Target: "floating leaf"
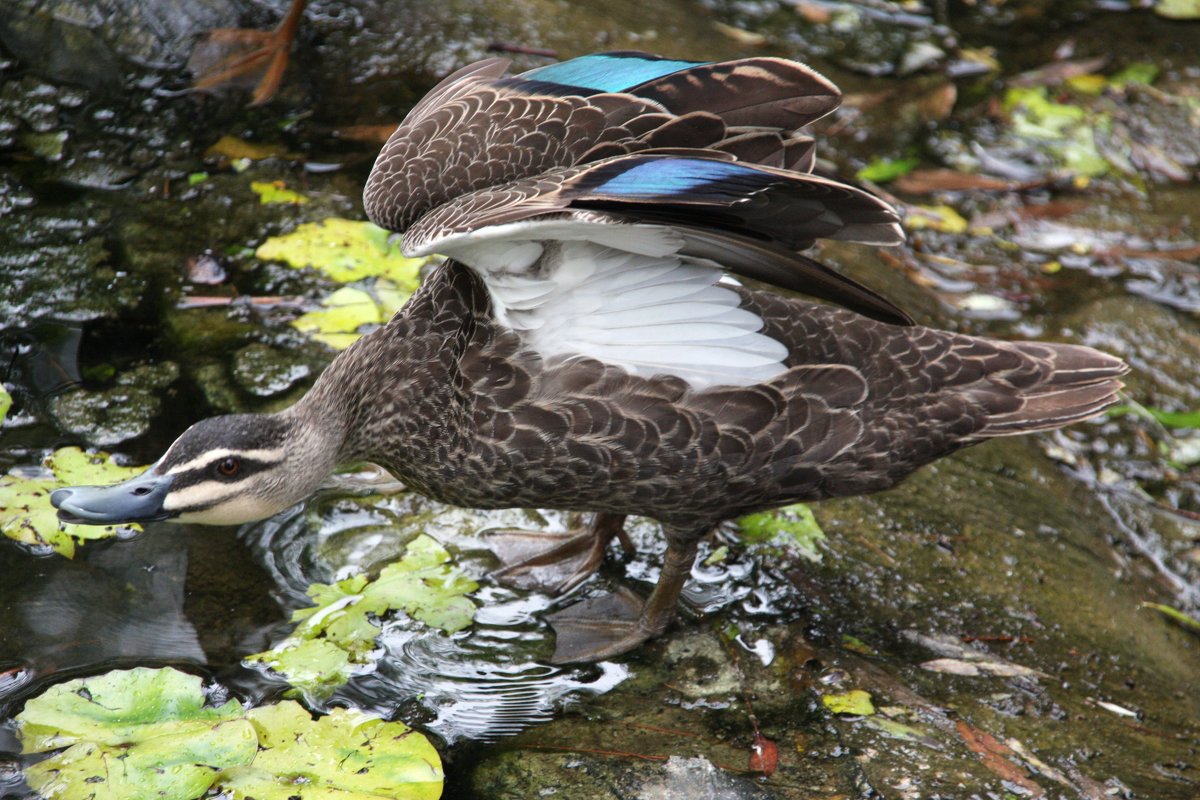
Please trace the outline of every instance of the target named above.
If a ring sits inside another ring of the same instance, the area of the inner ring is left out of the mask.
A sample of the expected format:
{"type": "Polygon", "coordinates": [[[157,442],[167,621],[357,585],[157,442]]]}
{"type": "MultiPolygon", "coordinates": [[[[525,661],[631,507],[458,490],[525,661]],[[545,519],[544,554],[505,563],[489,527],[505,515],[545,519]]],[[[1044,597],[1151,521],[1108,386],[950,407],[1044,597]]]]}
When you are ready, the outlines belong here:
{"type": "Polygon", "coordinates": [[[299,797],[345,800],[435,800],[441,793],[443,774],[438,754],[426,738],[399,722],[387,722],[355,710],[339,709],[315,722],[306,710],[290,701],[245,712],[235,699],[216,707],[207,705],[201,679],[172,669],[138,668],[62,683],[31,700],[16,719],[26,755],[67,747],[26,769],[25,776],[31,787],[48,800],[192,800],[213,792],[224,797],[276,800],[299,797]]]}
{"type": "Polygon", "coordinates": [[[821,699],[824,706],[830,711],[835,714],[866,716],[874,714],[875,710],[870,694],[866,691],[856,689],[843,693],[823,695],[821,699]]]}
{"type": "Polygon", "coordinates": [[[342,287],[322,301],[323,309],[307,312],[290,323],[300,331],[312,334],[313,338],[339,350],[347,348],[360,337],[359,329],[365,326],[382,324],[384,318],[380,306],[369,292],[353,287],[342,287]]]}
{"type": "Polygon", "coordinates": [[[68,748],[26,769],[26,779],[42,797],[68,800],[150,798],[189,800],[206,792],[216,779],[218,769],[250,763],[256,754],[256,736],[238,701],[231,700],[219,707],[206,706],[201,679],[172,669],[137,668],[62,683],[29,701],[16,719],[25,754],[68,748]]]}
{"type": "Polygon", "coordinates": [[[265,260],[279,260],[297,268],[313,267],[340,284],[370,277],[386,277],[410,292],[416,289],[420,268],[427,260],[406,258],[398,245],[390,243],[390,232],[368,222],[331,218],[318,223],[304,223],[288,234],[268,239],[256,249],[256,257],[265,260]]]}
{"type": "Polygon", "coordinates": [[[314,584],[307,589],[316,606],[297,610],[292,616],[298,627],[289,637],[268,651],[248,657],[251,661],[259,661],[285,677],[293,686],[304,691],[322,694],[346,681],[354,671],[373,664],[376,638],[381,631],[376,621],[390,612],[400,611],[423,623],[452,633],[472,624],[476,607],[465,595],[478,585],[450,563],[449,553],[430,537],[422,535],[410,542],[403,557],[383,569],[374,581],[360,574],[332,584],[314,584]]]}
{"type": "Polygon", "coordinates": [[[51,492],[66,485],[116,483],[140,473],[145,467],[124,467],[114,464],[107,453],[87,453],[75,447],[59,449],[44,459],[41,474],[29,477],[13,470],[0,478],[0,531],[9,538],[34,546],[47,547],[69,558],[73,557],[77,540],[91,540],[112,537],[122,530],[141,530],[139,525],[101,526],[61,524],[49,499],[51,492]]]}
{"type": "Polygon", "coordinates": [[[188,186],[195,186],[208,180],[209,174],[204,171],[189,173],[186,179],[188,186]]]}
{"type": "Polygon", "coordinates": [[[387,722],[352,709],[336,709],[328,716],[315,720],[297,703],[285,701],[275,705],[251,710],[247,715],[257,733],[261,748],[251,765],[224,770],[217,781],[222,793],[238,800],[287,800],[298,797],[346,800],[437,800],[442,793],[443,771],[438,753],[425,737],[399,722],[387,722]]]}
{"type": "Polygon", "coordinates": [[[765,543],[784,541],[796,548],[800,555],[813,562],[819,562],[822,557],[818,547],[819,543],[825,541],[826,537],[810,508],[804,504],[795,504],[772,511],[762,512],[745,516],[737,520],[746,541],[765,543]]]}
{"type": "Polygon", "coordinates": [[[262,204],[288,204],[301,205],[310,202],[308,197],[293,190],[288,189],[283,181],[278,180],[270,182],[251,181],[251,190],[258,195],[262,204]]]}
{"type": "Polygon", "coordinates": [[[4,386],[0,384],[0,424],[2,424],[6,417],[8,412],[11,408],[13,400],[10,394],[4,386]]]}
{"type": "Polygon", "coordinates": [[[916,157],[907,157],[898,159],[891,159],[875,158],[866,166],[857,171],[856,176],[860,179],[880,183],[889,182],[909,173],[920,163],[920,159],[916,157]]]}

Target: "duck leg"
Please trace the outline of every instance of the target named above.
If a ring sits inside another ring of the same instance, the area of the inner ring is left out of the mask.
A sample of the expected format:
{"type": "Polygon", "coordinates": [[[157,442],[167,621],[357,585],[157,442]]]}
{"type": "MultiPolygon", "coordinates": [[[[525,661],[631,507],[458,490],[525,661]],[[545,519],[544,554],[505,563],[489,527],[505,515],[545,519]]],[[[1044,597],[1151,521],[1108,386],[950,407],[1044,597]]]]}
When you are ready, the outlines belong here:
{"type": "Polygon", "coordinates": [[[555,594],[564,593],[580,584],[598,569],[610,542],[617,537],[627,553],[633,553],[634,547],[624,530],[625,515],[601,512],[594,515],[590,523],[581,529],[573,528],[564,534],[508,529],[493,531],[488,538],[493,550],[505,565],[493,574],[498,580],[521,589],[535,589],[555,594]]]}
{"type": "Polygon", "coordinates": [[[615,593],[586,600],[563,609],[547,618],[556,633],[556,648],[550,662],[557,664],[598,661],[625,653],[664,632],[674,617],[678,599],[696,558],[698,537],[670,540],[659,579],[648,599],[643,603],[635,593],[624,587],[615,593]]]}
{"type": "Polygon", "coordinates": [[[258,79],[250,106],[263,105],[273,96],[280,84],[289,59],[289,53],[305,8],[306,0],[292,0],[288,12],[275,30],[268,32],[244,29],[220,29],[211,31],[194,49],[189,66],[197,76],[193,88],[202,91],[258,79]]]}

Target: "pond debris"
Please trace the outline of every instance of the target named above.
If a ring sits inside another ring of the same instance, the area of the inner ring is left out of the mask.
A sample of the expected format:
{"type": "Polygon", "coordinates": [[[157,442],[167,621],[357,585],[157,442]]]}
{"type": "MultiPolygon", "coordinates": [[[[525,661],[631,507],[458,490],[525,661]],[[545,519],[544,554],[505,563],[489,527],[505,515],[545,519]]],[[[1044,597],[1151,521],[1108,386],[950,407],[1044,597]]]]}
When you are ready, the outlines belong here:
{"type": "Polygon", "coordinates": [[[188,68],[196,77],[193,87],[197,92],[211,91],[222,88],[255,85],[250,106],[264,105],[273,97],[282,81],[289,60],[290,50],[303,15],[306,0],[292,0],[287,12],[277,27],[267,32],[250,29],[214,29],[196,44],[188,61],[188,68]]]}
{"type": "Polygon", "coordinates": [[[974,727],[960,719],[955,726],[964,744],[978,757],[985,767],[1004,780],[1012,782],[1033,796],[1039,798],[1045,796],[1045,790],[1028,776],[1026,769],[1016,763],[1011,757],[1016,755],[1012,748],[987,732],[974,727]]]}
{"type": "Polygon", "coordinates": [[[1022,677],[1050,678],[1044,672],[1007,661],[990,655],[965,645],[960,640],[948,635],[940,634],[926,635],[910,629],[901,633],[905,639],[934,651],[942,657],[920,663],[920,668],[933,672],[963,676],[1022,677]]]}

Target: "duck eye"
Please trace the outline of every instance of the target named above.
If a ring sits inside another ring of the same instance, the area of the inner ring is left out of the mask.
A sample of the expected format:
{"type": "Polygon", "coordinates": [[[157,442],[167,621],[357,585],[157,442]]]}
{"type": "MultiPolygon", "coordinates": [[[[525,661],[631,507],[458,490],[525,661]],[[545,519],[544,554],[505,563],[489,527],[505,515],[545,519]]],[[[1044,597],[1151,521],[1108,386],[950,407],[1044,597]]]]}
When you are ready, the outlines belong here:
{"type": "Polygon", "coordinates": [[[217,464],[217,469],[220,474],[226,477],[232,477],[236,476],[240,468],[240,460],[235,457],[227,457],[217,464]]]}

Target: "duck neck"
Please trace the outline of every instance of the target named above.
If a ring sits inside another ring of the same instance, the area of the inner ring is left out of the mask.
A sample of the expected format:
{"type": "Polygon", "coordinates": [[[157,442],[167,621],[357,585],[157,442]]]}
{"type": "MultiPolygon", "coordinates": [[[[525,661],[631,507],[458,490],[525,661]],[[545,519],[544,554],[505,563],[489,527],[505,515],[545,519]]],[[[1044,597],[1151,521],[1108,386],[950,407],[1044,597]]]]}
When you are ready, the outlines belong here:
{"type": "MultiPolygon", "coordinates": [[[[379,464],[416,489],[430,482],[429,472],[444,467],[445,453],[454,451],[465,434],[468,403],[462,388],[451,336],[419,312],[395,318],[385,326],[358,340],[332,362],[309,393],[290,410],[302,428],[317,428],[320,452],[332,455],[334,465],[366,460],[379,464]]],[[[424,286],[409,306],[421,303],[424,286]]]]}

